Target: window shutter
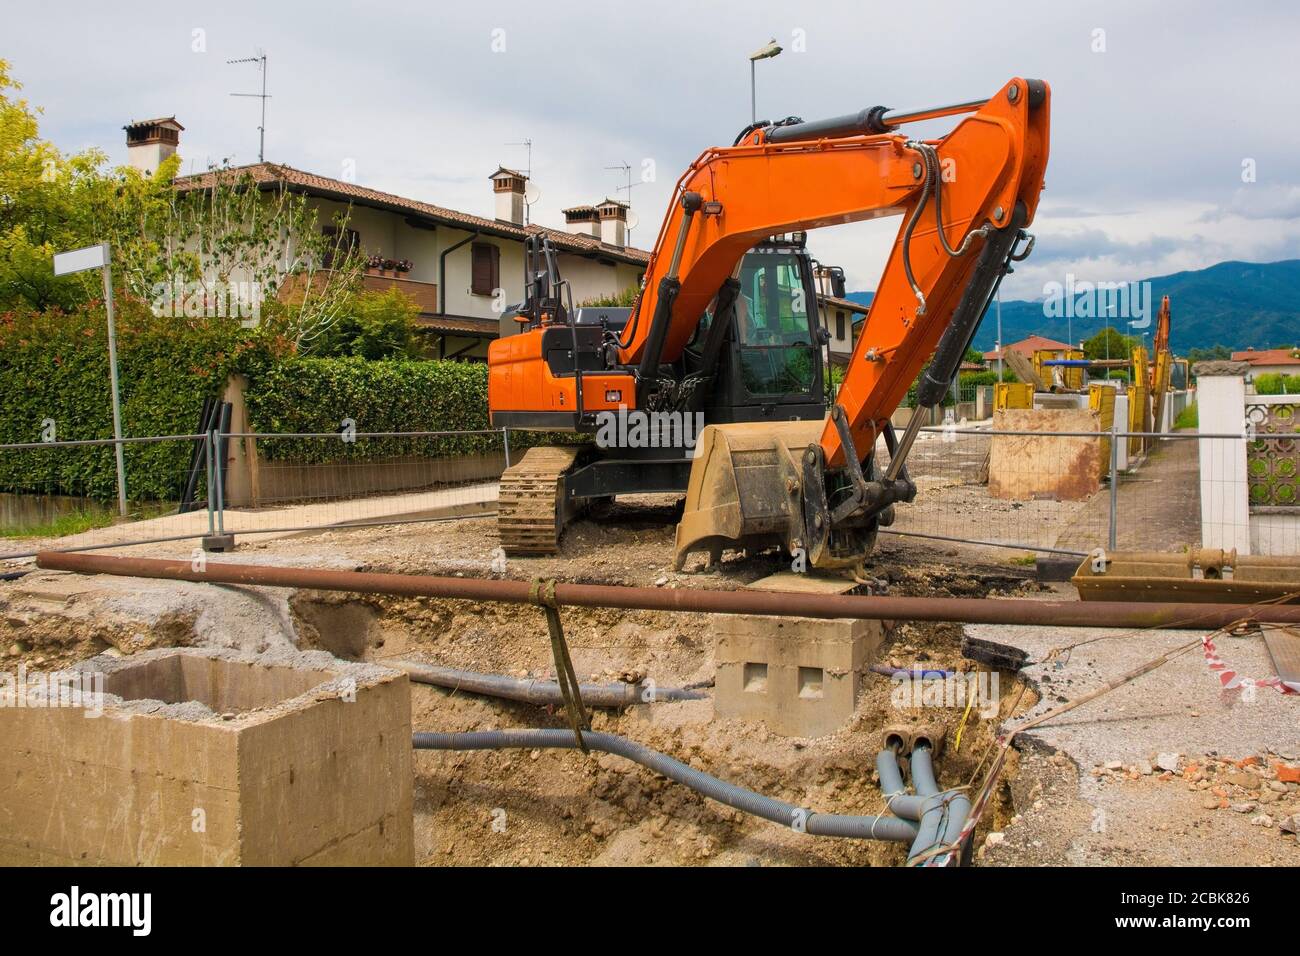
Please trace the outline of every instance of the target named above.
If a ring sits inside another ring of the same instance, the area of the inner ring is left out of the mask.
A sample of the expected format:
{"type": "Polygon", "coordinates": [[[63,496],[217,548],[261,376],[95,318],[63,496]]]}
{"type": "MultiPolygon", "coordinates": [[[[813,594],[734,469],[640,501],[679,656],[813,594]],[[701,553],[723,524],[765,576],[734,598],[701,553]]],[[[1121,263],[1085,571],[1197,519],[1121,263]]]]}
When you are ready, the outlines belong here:
{"type": "Polygon", "coordinates": [[[472,261],[471,292],[477,295],[491,295],[499,285],[499,249],[494,245],[483,243],[473,243],[472,248],[472,261]]]}
{"type": "Polygon", "coordinates": [[[842,340],[845,338],[845,314],[841,311],[836,311],[836,338],[842,340]]]}

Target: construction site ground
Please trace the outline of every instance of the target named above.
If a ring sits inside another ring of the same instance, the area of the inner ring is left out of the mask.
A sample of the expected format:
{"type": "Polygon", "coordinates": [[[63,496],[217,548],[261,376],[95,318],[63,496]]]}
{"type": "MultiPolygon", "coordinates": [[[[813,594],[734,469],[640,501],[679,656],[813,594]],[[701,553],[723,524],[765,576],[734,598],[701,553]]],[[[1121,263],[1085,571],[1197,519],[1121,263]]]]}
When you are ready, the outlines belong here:
{"type": "MultiPolygon", "coordinates": [[[[906,667],[973,669],[961,653],[962,632],[1025,648],[1034,662],[1079,641],[1089,642],[1024,671],[1027,681],[1000,673],[1001,713],[989,720],[972,707],[957,747],[961,710],[943,712],[952,729],[940,765],[942,786],[978,785],[997,730],[1088,691],[1173,647],[1190,646],[1172,662],[1021,736],[976,835],[975,864],[1300,864],[1296,835],[1283,831],[1300,811],[1300,789],[1287,767],[1300,763],[1299,700],[1263,687],[1249,700],[1223,691],[1206,667],[1196,632],[1133,632],[906,623],[891,628],[880,661],[906,667]]],[[[6,668],[52,669],[104,652],[126,655],[151,646],[202,645],[264,651],[296,646],[360,660],[408,659],[516,676],[554,676],[545,618],[533,607],[70,575],[37,570],[0,584],[0,647],[6,668]]],[[[416,860],[428,864],[562,864],[899,865],[906,855],[900,845],[809,837],[728,809],[619,758],[567,751],[419,752],[414,756],[416,860]]],[[[650,496],[621,501],[599,520],[581,520],[566,533],[558,556],[500,560],[493,518],[466,518],[391,527],[341,529],[251,542],[206,560],[531,580],[537,578],[672,588],[737,588],[786,568],[777,555],[728,556],[719,568],[673,573],[671,566],[675,500],[650,496]]],[[[819,740],[783,738],[754,723],[715,719],[709,700],[649,704],[592,716],[595,729],[620,733],[737,784],[816,810],[865,814],[885,811],[872,767],[882,725],[898,718],[889,677],[867,674],[853,724],[819,740]]],[[[566,608],[562,615],[577,674],[585,682],[651,677],[660,687],[705,684],[712,679],[712,637],[706,615],[566,608]]],[[[1070,586],[1038,584],[1027,553],[884,536],[866,571],[890,594],[1074,598],[1070,586]]],[[[435,731],[566,725],[563,713],[412,684],[413,729],[435,731]]],[[[1258,635],[1219,639],[1220,651],[1246,674],[1266,677],[1270,666],[1258,635]]],[[[194,541],[115,549],[114,554],[192,559],[194,541]]],[[[13,562],[0,571],[31,570],[31,562],[13,562]]]]}

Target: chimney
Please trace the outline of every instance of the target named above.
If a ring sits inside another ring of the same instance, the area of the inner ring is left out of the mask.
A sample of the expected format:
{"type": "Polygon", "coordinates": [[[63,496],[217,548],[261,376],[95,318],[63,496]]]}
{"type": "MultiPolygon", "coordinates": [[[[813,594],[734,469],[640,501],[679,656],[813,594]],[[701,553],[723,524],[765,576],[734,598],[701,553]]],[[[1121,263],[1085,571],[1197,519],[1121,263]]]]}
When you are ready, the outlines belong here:
{"type": "Polygon", "coordinates": [[[588,205],[573,207],[562,210],[565,218],[567,232],[591,237],[601,239],[601,224],[599,212],[595,206],[588,205]]]}
{"type": "Polygon", "coordinates": [[[184,128],[173,116],[132,122],[123,128],[127,135],[128,161],[130,166],[152,176],[164,160],[176,153],[179,143],[179,134],[184,128]]]}
{"type": "Polygon", "coordinates": [[[524,194],[528,177],[524,173],[502,167],[489,177],[492,182],[495,196],[495,219],[506,222],[519,226],[523,226],[525,205],[524,194]]]}
{"type": "Polygon", "coordinates": [[[607,198],[597,206],[600,229],[600,240],[604,244],[620,248],[625,246],[627,211],[627,204],[607,198]]]}

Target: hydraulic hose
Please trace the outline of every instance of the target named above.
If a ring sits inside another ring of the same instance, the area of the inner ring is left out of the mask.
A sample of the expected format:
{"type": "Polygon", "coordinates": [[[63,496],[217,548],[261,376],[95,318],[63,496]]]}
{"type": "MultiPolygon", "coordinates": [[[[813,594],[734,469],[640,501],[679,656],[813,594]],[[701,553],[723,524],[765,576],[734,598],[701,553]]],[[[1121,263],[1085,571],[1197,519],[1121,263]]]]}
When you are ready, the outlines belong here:
{"type": "MultiPolygon", "coordinates": [[[[470,693],[524,702],[547,705],[565,703],[558,682],[532,679],[517,679],[502,675],[478,672],[421,663],[397,660],[382,663],[405,671],[412,681],[470,693]]],[[[708,695],[698,690],[675,687],[662,688],[647,682],[632,684],[619,682],[606,684],[580,684],[579,689],[583,704],[590,706],[621,708],[643,703],[707,699],[708,695]]]]}
{"type": "MultiPolygon", "coordinates": [[[[648,768],[713,800],[741,811],[811,835],[883,840],[915,844],[919,829],[917,823],[888,816],[862,816],[819,813],[762,795],[726,782],[619,735],[585,731],[581,737],[589,749],[617,755],[648,768]]],[[[438,750],[531,749],[544,748],[577,749],[578,743],[573,731],[565,729],[526,729],[446,733],[418,732],[412,735],[414,749],[438,750]]]]}

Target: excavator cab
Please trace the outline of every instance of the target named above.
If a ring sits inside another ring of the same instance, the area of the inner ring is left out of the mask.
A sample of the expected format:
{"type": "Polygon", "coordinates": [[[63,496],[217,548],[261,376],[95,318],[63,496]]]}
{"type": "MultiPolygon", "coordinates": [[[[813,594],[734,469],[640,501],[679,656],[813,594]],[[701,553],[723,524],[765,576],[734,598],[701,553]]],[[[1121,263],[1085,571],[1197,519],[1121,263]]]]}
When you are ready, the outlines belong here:
{"type": "Polygon", "coordinates": [[[826,411],[822,332],[818,318],[812,262],[801,237],[764,239],[743,255],[732,278],[702,313],[695,331],[677,361],[661,369],[666,381],[695,383],[674,393],[673,403],[647,412],[625,407],[634,395],[601,375],[618,370],[608,364],[609,344],[625,333],[632,309],[572,305],[568,284],[560,275],[549,240],[532,236],[526,253],[525,300],[510,312],[521,336],[534,335],[547,370],[555,380],[572,385],[575,405],[523,416],[494,407],[492,424],[543,430],[572,430],[579,444],[532,448],[502,476],[498,526],[504,549],[513,554],[554,553],[565,525],[585,509],[627,494],[686,492],[701,432],[714,423],[751,423],[765,431],[774,422],[807,421],[808,435],[819,434],[826,411]],[[651,440],[637,441],[638,415],[650,425],[651,440]]]}
{"type": "Polygon", "coordinates": [[[684,377],[707,370],[706,344],[714,321],[729,324],[720,360],[713,371],[712,386],[701,406],[708,423],[822,419],[826,412],[823,349],[825,338],[820,326],[811,260],[801,240],[772,239],[760,242],[742,258],[736,278],[740,286],[730,308],[718,315],[719,298],[713,301],[684,350],[682,362],[684,377]]]}
{"type": "MultiPolygon", "coordinates": [[[[732,309],[717,320],[731,324],[711,390],[702,406],[707,423],[730,421],[788,421],[794,419],[822,419],[826,412],[823,351],[811,260],[803,243],[769,238],[746,253],[735,276],[740,284],[732,309]]],[[[707,310],[681,356],[686,376],[705,366],[705,345],[715,314],[707,310]]]]}

